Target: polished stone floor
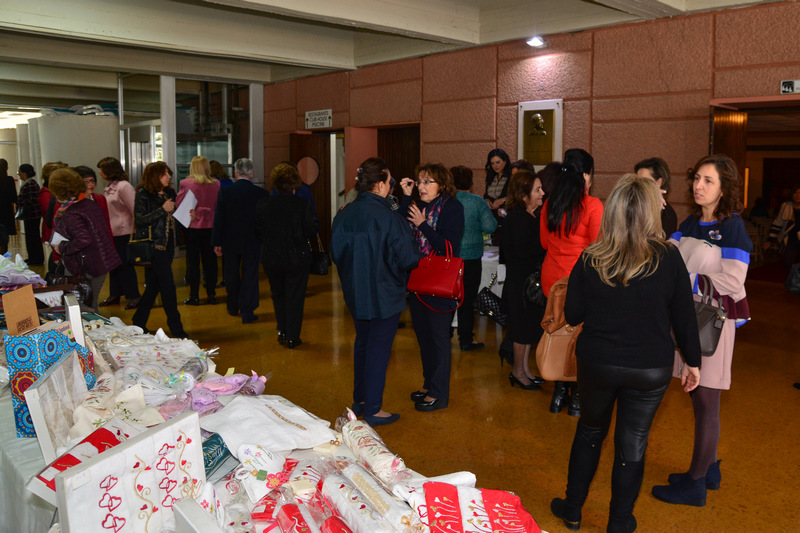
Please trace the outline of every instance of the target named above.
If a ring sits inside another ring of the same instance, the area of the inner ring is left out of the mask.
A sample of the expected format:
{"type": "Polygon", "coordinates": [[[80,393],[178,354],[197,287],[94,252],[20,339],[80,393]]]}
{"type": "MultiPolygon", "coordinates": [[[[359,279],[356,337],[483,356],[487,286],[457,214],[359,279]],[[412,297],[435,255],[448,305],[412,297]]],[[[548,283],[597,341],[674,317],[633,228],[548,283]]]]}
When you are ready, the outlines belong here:
{"type": "MultiPolygon", "coordinates": [[[[688,470],[693,436],[693,416],[688,395],[682,392],[677,381],[672,384],[658,412],[650,438],[644,483],[635,511],[640,531],[746,532],[751,531],[787,532],[800,530],[800,391],[791,386],[800,379],[800,297],[786,292],[781,284],[754,280],[747,285],[753,321],[738,330],[731,391],[722,394],[721,491],[709,491],[706,508],[667,505],[650,496],[651,486],[665,483],[668,473],[688,470]]],[[[480,487],[515,491],[544,531],[567,531],[561,522],[550,515],[549,501],[564,492],[569,449],[578,418],[548,412],[552,384],[546,384],[540,392],[509,387],[509,366],[500,366],[497,351],[502,331],[482,316],[476,323],[477,340],[487,343],[483,351],[461,353],[454,340],[450,407],[430,414],[415,411],[408,395],[421,385],[421,362],[408,312],[401,317],[408,325],[397,333],[384,396],[384,410],[402,414],[398,422],[377,429],[389,447],[410,467],[428,476],[462,470],[475,472],[480,487]]],[[[219,346],[218,371],[232,367],[238,372],[274,373],[266,392],[282,395],[331,422],[351,402],[353,325],[339,289],[335,270],[326,277],[310,277],[302,335],[303,345],[291,351],[278,344],[267,279],[261,275],[259,322],[245,325],[225,312],[225,288],[218,289],[219,304],[192,307],[180,304],[185,330],[204,347],[219,346]]],[[[613,456],[613,435],[607,439],[600,466],[584,509],[582,531],[605,531],[610,493],[610,473],[613,456]]],[[[184,261],[178,258],[173,265],[181,303],[189,295],[182,282],[184,261]]],[[[147,325],[151,329],[167,325],[163,310],[155,308],[147,325]]],[[[119,306],[103,308],[104,313],[130,320],[132,312],[119,306]]],[[[107,283],[100,300],[109,293],[107,283]]]]}

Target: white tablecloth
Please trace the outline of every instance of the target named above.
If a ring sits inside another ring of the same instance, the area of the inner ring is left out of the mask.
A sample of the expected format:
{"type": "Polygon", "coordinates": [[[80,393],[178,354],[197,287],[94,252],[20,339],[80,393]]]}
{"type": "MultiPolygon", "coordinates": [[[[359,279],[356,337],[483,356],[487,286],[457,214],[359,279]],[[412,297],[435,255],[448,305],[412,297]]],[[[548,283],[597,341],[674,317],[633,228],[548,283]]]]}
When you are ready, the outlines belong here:
{"type": "Polygon", "coordinates": [[[16,434],[10,390],[6,392],[0,399],[0,480],[0,517],[0,533],[17,533],[21,532],[40,533],[47,532],[54,515],[55,508],[26,489],[26,483],[46,466],[36,438],[18,438],[16,434]]]}

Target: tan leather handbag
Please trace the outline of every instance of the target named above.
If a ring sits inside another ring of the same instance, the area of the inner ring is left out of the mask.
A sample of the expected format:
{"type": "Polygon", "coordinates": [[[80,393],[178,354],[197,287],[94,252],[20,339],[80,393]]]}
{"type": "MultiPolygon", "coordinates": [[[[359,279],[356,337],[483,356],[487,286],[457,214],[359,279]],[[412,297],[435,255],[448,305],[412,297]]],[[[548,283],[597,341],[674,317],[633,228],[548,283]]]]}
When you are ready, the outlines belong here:
{"type": "Polygon", "coordinates": [[[536,349],[536,360],[540,376],[549,381],[577,381],[577,365],[575,353],[576,340],[582,329],[582,324],[575,326],[567,324],[564,314],[568,278],[564,277],[556,282],[550,289],[542,325],[544,332],[536,349]]]}

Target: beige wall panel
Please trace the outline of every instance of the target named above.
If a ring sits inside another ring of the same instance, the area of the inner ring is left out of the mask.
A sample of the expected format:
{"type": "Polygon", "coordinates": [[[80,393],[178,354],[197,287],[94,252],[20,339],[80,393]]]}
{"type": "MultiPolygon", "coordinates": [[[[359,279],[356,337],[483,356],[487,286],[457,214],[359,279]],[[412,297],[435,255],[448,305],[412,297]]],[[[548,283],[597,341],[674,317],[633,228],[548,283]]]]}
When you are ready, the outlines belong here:
{"type": "Polygon", "coordinates": [[[517,153],[518,143],[518,106],[516,105],[498,107],[497,112],[497,147],[504,149],[509,155],[512,162],[519,157],[517,153]]]}
{"type": "Polygon", "coordinates": [[[297,80],[297,112],[303,115],[307,111],[331,108],[334,112],[349,110],[349,102],[348,93],[349,87],[349,72],[339,72],[297,80]]]}
{"type": "MultiPolygon", "coordinates": [[[[795,66],[767,66],[760,68],[739,69],[718,71],[714,75],[714,98],[776,96],[780,95],[780,80],[789,80],[800,79],[800,63],[795,66]]],[[[800,60],[800,52],[797,59],[800,60]]]]}
{"type": "Polygon", "coordinates": [[[660,20],[641,24],[627,25],[595,31],[593,93],[595,97],[699,90],[708,88],[711,82],[713,19],[712,15],[702,15],[660,20]]]}
{"type": "Polygon", "coordinates": [[[422,88],[421,79],[412,81],[352,89],[350,91],[350,118],[352,126],[362,126],[416,122],[420,122],[422,118],[421,100],[422,88]]]}
{"type": "Polygon", "coordinates": [[[423,106],[423,124],[421,133],[422,143],[441,142],[486,141],[494,143],[496,138],[495,124],[496,120],[495,101],[493,97],[488,99],[458,101],[427,104],[423,106]]]}
{"type": "Polygon", "coordinates": [[[430,162],[442,163],[449,168],[458,165],[463,165],[473,169],[474,175],[473,191],[480,191],[481,196],[485,188],[485,172],[480,171],[484,166],[487,153],[495,147],[494,143],[468,143],[423,143],[421,153],[421,162],[425,163],[430,162]]]}
{"type": "Polygon", "coordinates": [[[264,103],[265,111],[271,111],[294,108],[296,105],[296,81],[288,81],[288,82],[266,85],[264,89],[264,103]]]}
{"type": "MultiPolygon", "coordinates": [[[[797,45],[800,40],[800,4],[793,2],[786,2],[777,4],[737,10],[732,10],[716,15],[716,39],[715,48],[717,68],[737,66],[772,64],[777,63],[797,63],[799,59],[797,45]]],[[[799,77],[795,75],[792,79],[799,77]]]]}
{"type": "MultiPolygon", "coordinates": [[[[582,148],[592,153],[590,130],[591,122],[591,105],[589,101],[585,100],[578,100],[564,102],[564,128],[563,141],[562,145],[564,150],[571,148],[582,148]]],[[[563,159],[563,154],[558,154],[559,159],[563,159]]]]}
{"type": "Polygon", "coordinates": [[[621,174],[632,171],[634,164],[644,158],[656,156],[665,159],[675,174],[685,173],[687,168],[708,152],[708,143],[709,127],[708,118],[682,121],[594,124],[592,132],[592,152],[595,158],[596,169],[604,173],[621,174]]]}
{"type": "Polygon", "coordinates": [[[518,61],[501,62],[498,69],[498,101],[501,105],[523,101],[562,98],[585,98],[590,96],[591,84],[591,53],[587,52],[559,54],[536,57],[518,61]]]}
{"type": "Polygon", "coordinates": [[[266,133],[273,132],[283,132],[294,131],[296,128],[296,112],[294,108],[275,111],[265,111],[264,130],[266,133]]]}
{"type": "Polygon", "coordinates": [[[627,120],[692,118],[707,117],[709,112],[709,103],[711,96],[707,90],[696,93],[661,95],[626,98],[604,99],[593,99],[593,119],[597,121],[612,121],[627,120]]]}
{"type": "Polygon", "coordinates": [[[496,93],[497,49],[493,46],[487,46],[468,50],[429,56],[423,59],[423,102],[450,100],[465,98],[494,97],[496,93]]]}
{"type": "Polygon", "coordinates": [[[363,67],[352,72],[350,76],[350,88],[378,85],[401,81],[413,80],[422,78],[422,59],[416,58],[414,59],[404,60],[363,67]]]}

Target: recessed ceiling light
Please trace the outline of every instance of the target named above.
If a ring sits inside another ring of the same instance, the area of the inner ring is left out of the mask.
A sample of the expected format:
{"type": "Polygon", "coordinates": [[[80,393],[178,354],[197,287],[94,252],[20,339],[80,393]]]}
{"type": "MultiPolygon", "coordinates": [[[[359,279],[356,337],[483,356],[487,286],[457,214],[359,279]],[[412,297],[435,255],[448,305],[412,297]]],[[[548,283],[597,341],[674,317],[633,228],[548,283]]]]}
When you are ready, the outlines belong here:
{"type": "Polygon", "coordinates": [[[528,45],[534,47],[542,47],[546,44],[544,40],[540,37],[539,36],[535,36],[528,40],[527,43],[528,45]]]}

